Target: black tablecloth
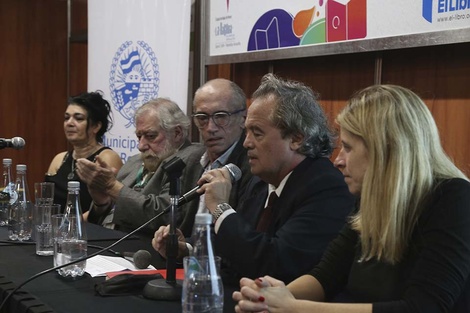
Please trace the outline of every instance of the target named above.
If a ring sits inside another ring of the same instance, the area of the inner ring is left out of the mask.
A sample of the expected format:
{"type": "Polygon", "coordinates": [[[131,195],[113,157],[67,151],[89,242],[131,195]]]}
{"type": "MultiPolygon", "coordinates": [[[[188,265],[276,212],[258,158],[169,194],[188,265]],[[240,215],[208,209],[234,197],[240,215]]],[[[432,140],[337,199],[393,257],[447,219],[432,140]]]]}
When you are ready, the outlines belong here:
{"type": "MultiPolygon", "coordinates": [[[[63,278],[55,272],[48,273],[29,282],[20,289],[8,303],[7,309],[1,312],[55,312],[59,313],[100,312],[118,313],[123,312],[162,312],[169,313],[182,311],[180,301],[159,301],[147,299],[142,296],[128,296],[102,297],[95,294],[94,288],[95,284],[105,281],[103,277],[92,278],[87,274],[77,279],[63,278]]],[[[53,257],[37,256],[35,252],[35,246],[31,244],[16,244],[8,242],[0,246],[0,298],[3,302],[7,290],[11,291],[16,286],[38,273],[52,267],[53,257]]],[[[152,264],[157,268],[163,268],[166,262],[152,249],[150,239],[134,237],[125,240],[112,249],[119,251],[136,251],[140,249],[148,250],[152,255],[152,264]]],[[[91,224],[87,224],[87,229],[89,245],[107,246],[123,236],[122,232],[110,230],[91,224]]],[[[225,291],[224,312],[234,312],[234,302],[230,299],[234,288],[227,287],[225,291]]],[[[0,240],[7,240],[5,227],[0,227],[0,240]]],[[[88,254],[98,251],[89,246],[88,254]]]]}

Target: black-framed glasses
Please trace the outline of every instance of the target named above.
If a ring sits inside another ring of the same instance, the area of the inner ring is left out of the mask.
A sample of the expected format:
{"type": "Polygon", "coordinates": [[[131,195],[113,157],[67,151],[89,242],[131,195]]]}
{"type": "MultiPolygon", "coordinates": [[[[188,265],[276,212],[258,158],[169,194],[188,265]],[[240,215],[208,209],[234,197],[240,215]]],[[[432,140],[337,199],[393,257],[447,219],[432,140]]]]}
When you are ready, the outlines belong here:
{"type": "Polygon", "coordinates": [[[203,128],[204,127],[209,123],[209,119],[212,118],[213,122],[218,126],[220,127],[224,127],[228,125],[229,124],[231,115],[233,115],[242,112],[246,110],[245,108],[231,112],[223,111],[219,111],[212,114],[200,113],[196,113],[192,115],[194,121],[196,126],[199,128],[203,128]]]}

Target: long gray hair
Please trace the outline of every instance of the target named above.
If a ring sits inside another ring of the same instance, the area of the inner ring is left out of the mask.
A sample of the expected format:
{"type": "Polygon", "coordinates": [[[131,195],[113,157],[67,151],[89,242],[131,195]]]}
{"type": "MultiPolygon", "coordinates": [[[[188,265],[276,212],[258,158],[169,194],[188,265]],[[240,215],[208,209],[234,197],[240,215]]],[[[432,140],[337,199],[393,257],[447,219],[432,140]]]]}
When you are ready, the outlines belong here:
{"type": "Polygon", "coordinates": [[[281,79],[272,74],[267,74],[262,78],[260,87],[253,94],[252,99],[267,97],[273,95],[277,102],[270,120],[281,130],[281,134],[284,138],[291,135],[302,135],[304,138],[302,145],[298,151],[301,154],[312,157],[329,157],[333,150],[335,137],[328,125],[328,121],[319,103],[317,94],[309,87],[299,82],[281,79]]]}

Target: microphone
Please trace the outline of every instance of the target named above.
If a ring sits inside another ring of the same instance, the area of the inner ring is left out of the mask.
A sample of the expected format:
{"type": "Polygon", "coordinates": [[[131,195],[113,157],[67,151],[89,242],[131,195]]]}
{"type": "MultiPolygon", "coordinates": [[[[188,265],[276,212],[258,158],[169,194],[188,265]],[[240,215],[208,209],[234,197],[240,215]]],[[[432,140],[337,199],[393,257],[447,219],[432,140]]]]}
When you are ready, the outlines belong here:
{"type": "Polygon", "coordinates": [[[23,138],[19,137],[15,137],[11,139],[0,138],[0,149],[9,148],[13,148],[17,150],[18,150],[22,149],[25,145],[25,141],[23,138]]]}
{"type": "Polygon", "coordinates": [[[123,252],[121,256],[135,264],[135,267],[139,269],[145,269],[149,266],[151,262],[151,257],[152,259],[150,252],[146,250],[139,250],[136,252],[123,252]]]}
{"type": "MultiPolygon", "coordinates": [[[[191,201],[196,198],[200,196],[201,194],[196,191],[202,186],[196,186],[196,187],[192,189],[179,198],[178,202],[178,206],[180,206],[191,201]]],[[[241,170],[235,165],[231,163],[230,164],[226,164],[223,168],[227,169],[230,174],[231,182],[233,183],[237,181],[241,178],[242,174],[241,170]]]]}

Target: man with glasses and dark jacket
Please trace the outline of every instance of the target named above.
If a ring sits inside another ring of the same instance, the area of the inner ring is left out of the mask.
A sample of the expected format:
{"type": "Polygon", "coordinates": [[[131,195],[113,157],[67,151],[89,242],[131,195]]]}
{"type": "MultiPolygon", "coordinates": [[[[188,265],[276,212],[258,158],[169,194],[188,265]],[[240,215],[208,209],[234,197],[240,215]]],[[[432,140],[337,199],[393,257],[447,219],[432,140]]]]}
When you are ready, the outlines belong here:
{"type": "MultiPolygon", "coordinates": [[[[252,176],[250,170],[246,150],[243,146],[245,135],[246,99],[244,92],[238,85],[231,81],[219,78],[211,80],[206,83],[197,90],[193,102],[193,120],[199,131],[206,149],[206,151],[201,159],[201,165],[205,172],[213,169],[220,168],[227,164],[232,163],[238,166],[242,172],[242,176],[240,180],[234,184],[230,194],[229,202],[233,207],[237,207],[239,199],[242,197],[245,188],[252,176]]],[[[200,203],[198,212],[208,212],[204,203],[204,195],[201,195],[199,203],[200,203]]]]}

